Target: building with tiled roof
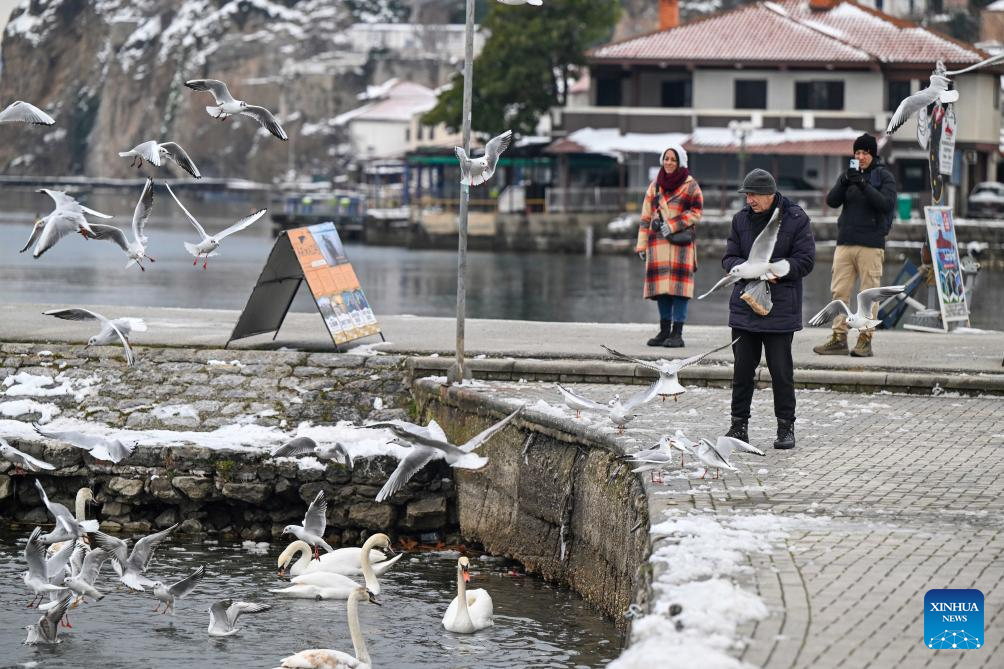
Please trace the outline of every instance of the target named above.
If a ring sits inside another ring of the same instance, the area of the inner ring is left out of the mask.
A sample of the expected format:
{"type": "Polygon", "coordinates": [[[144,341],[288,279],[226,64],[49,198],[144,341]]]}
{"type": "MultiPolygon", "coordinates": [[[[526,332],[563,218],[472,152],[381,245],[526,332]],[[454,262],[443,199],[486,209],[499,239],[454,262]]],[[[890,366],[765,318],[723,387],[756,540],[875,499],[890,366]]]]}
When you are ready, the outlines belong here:
{"type": "MultiPolygon", "coordinates": [[[[881,137],[891,114],[901,99],[925,86],[937,60],[942,60],[950,70],[980,62],[988,55],[980,49],[851,0],[767,0],[673,26],[673,11],[659,15],[672,17],[664,29],[596,47],[588,53],[590,91],[586,103],[554,110],[555,136],[570,139],[553,147],[555,154],[569,153],[576,146],[574,136],[587,130],[617,129],[624,147],[644,145],[644,135],[685,135],[693,172],[709,182],[734,183],[739,167],[737,156],[745,147],[746,167],[758,166],[826,190],[845,168],[854,137],[865,131],[876,135],[903,191],[927,191],[927,155],[917,143],[915,122],[909,122],[890,138],[881,137]],[[745,146],[728,127],[732,121],[746,121],[745,146]]],[[[999,76],[1004,70],[997,66],[957,77],[958,149],[963,192],[978,181],[996,179],[1000,128],[999,76]]],[[[663,147],[652,145],[648,153],[621,152],[619,170],[632,189],[645,185],[663,147]]],[[[672,6],[676,0],[661,0],[662,4],[672,6]]]]}

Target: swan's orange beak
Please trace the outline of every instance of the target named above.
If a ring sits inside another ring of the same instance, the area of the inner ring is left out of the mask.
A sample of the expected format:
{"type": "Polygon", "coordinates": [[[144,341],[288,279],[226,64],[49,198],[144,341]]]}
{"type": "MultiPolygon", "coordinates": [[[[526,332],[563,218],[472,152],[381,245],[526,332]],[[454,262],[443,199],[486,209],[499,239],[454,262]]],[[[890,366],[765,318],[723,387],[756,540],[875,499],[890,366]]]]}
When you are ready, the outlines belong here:
{"type": "Polygon", "coordinates": [[[280,577],[284,577],[285,575],[285,569],[284,567],[280,567],[278,571],[278,576],[280,577]]]}
{"type": "Polygon", "coordinates": [[[466,568],[462,570],[462,576],[465,584],[470,582],[470,575],[468,570],[466,568]]]}

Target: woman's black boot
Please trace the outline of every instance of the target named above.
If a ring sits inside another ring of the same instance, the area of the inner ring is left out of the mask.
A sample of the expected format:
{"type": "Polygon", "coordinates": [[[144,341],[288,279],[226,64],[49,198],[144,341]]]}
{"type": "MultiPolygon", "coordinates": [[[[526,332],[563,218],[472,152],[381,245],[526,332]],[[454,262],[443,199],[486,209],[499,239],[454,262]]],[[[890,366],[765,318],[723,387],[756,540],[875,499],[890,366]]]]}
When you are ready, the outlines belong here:
{"type": "Polygon", "coordinates": [[[662,345],[669,348],[675,348],[684,347],[684,342],[682,338],[682,334],[684,323],[682,322],[676,322],[672,324],[672,328],[669,336],[662,345]]]}
{"type": "Polygon", "coordinates": [[[666,341],[670,336],[672,325],[673,327],[672,321],[666,320],[660,320],[660,331],[656,336],[648,340],[647,345],[655,347],[664,346],[666,341]]]}

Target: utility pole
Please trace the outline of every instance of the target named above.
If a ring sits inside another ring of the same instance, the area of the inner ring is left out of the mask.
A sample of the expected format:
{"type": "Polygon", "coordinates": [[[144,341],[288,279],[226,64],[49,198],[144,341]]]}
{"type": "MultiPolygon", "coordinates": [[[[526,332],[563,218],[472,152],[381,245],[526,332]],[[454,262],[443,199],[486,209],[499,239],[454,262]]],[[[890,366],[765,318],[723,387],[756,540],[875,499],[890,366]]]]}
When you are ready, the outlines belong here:
{"type": "MultiPolygon", "coordinates": [[[[461,382],[470,375],[464,367],[464,348],[466,293],[465,280],[467,256],[468,214],[470,193],[468,185],[461,185],[458,221],[458,268],[457,291],[456,342],[456,361],[448,370],[447,376],[448,383],[461,382]]],[[[466,0],[466,18],[464,80],[462,111],[462,142],[465,152],[470,155],[471,116],[472,96],[474,24],[474,0],[466,0]]]]}

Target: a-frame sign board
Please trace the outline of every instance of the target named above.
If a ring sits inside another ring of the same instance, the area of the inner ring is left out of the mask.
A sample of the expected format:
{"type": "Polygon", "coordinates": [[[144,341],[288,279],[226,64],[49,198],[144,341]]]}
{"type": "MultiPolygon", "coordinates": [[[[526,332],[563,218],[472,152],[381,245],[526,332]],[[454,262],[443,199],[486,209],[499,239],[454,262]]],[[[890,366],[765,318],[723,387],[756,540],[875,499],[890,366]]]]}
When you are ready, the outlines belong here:
{"type": "Polygon", "coordinates": [[[245,307],[241,313],[227,344],[235,340],[271,332],[277,335],[301,283],[306,280],[318,309],[337,349],[340,344],[371,335],[383,335],[355,274],[333,223],[323,223],[317,225],[293,229],[280,233],[245,307]]]}

